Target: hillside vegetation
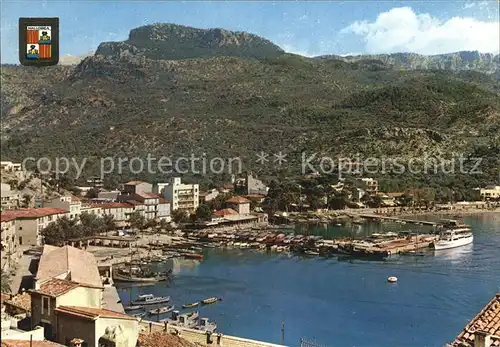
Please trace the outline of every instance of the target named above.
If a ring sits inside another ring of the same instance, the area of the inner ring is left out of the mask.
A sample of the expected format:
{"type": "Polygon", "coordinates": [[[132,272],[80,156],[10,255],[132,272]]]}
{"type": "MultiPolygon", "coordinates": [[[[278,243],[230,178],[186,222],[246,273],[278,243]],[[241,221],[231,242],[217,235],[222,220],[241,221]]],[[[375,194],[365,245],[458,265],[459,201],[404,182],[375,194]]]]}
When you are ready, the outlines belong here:
{"type": "MultiPolygon", "coordinates": [[[[333,157],[360,154],[364,156],[398,155],[407,158],[426,154],[450,156],[454,153],[489,153],[486,182],[491,180],[499,162],[500,106],[500,85],[495,76],[474,72],[412,70],[402,71],[377,60],[345,61],[329,59],[311,59],[285,53],[268,41],[250,34],[198,29],[168,25],[156,25],[132,30],[129,40],[121,43],[103,43],[94,56],[86,58],[77,66],[61,66],[38,69],[2,65],[2,158],[17,160],[30,156],[100,157],[105,156],[185,155],[206,153],[207,158],[240,156],[246,160],[246,168],[274,175],[278,169],[272,165],[255,166],[255,153],[263,150],[270,153],[284,152],[288,154],[287,172],[296,173],[300,171],[301,152],[316,152],[333,157]]],[[[88,173],[96,173],[97,166],[88,164],[88,173]]]]}

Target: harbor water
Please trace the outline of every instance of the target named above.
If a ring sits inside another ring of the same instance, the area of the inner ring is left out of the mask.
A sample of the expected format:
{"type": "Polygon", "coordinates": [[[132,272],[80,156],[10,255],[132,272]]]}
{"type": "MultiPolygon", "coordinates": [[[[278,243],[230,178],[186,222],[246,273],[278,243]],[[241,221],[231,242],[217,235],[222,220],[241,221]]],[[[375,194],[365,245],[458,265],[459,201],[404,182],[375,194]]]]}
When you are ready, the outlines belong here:
{"type": "MultiPolygon", "coordinates": [[[[201,317],[207,317],[217,322],[218,328],[222,333],[280,344],[284,322],[284,345],[299,346],[301,337],[332,347],[353,346],[359,347],[390,346],[440,346],[453,340],[464,327],[500,289],[500,213],[487,213],[465,218],[465,222],[471,225],[474,233],[474,243],[460,248],[428,253],[424,256],[402,256],[395,260],[379,261],[341,260],[334,258],[306,257],[252,250],[230,250],[206,249],[204,262],[177,260],[159,267],[173,266],[174,277],[171,282],[162,282],[151,286],[119,287],[119,295],[126,306],[130,298],[140,294],[171,295],[171,303],[180,309],[183,303],[195,302],[208,297],[222,297],[223,301],[199,308],[201,317]],[[386,283],[389,276],[396,276],[399,281],[394,284],[386,283]]],[[[383,223],[355,226],[348,229],[333,225],[297,226],[297,233],[316,233],[326,237],[345,237],[354,234],[364,236],[373,232],[416,229],[406,225],[391,225],[383,223]]],[[[430,230],[420,225],[422,231],[430,230]]]]}

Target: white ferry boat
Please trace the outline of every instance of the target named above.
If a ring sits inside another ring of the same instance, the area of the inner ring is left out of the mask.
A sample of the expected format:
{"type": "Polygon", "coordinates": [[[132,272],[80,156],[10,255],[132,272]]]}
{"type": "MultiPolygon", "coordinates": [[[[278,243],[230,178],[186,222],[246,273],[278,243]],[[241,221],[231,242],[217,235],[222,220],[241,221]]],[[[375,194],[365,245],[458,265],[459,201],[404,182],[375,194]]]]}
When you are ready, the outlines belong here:
{"type": "Polygon", "coordinates": [[[435,250],[440,250],[454,248],[464,246],[473,243],[473,235],[469,226],[465,225],[461,225],[454,221],[450,221],[448,225],[451,228],[441,233],[440,237],[438,241],[434,242],[433,246],[435,250]]]}

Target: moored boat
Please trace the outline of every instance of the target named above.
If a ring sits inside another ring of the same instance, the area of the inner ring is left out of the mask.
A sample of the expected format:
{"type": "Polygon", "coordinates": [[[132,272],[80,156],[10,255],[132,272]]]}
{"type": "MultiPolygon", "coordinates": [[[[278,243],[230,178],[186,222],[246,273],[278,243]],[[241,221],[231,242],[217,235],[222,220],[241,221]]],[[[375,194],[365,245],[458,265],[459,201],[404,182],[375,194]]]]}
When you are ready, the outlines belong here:
{"type": "Polygon", "coordinates": [[[320,253],[316,251],[309,250],[305,250],[307,251],[304,251],[304,254],[311,256],[318,256],[320,253]]]}
{"type": "Polygon", "coordinates": [[[152,294],[146,294],[144,295],[140,295],[136,300],[132,300],[131,303],[133,305],[149,305],[165,303],[169,301],[170,301],[170,296],[162,297],[156,297],[152,294]]]}
{"type": "Polygon", "coordinates": [[[202,254],[192,253],[182,253],[182,257],[183,256],[186,258],[190,259],[203,260],[203,258],[204,258],[202,254]]]}
{"type": "Polygon", "coordinates": [[[124,310],[127,311],[131,311],[138,310],[142,309],[142,306],[138,305],[134,305],[132,306],[128,306],[124,307],[124,310]]]}
{"type": "Polygon", "coordinates": [[[148,311],[149,314],[152,315],[156,315],[168,313],[174,310],[175,308],[175,306],[173,305],[168,305],[170,306],[162,307],[148,311]]]}
{"type": "Polygon", "coordinates": [[[199,306],[200,302],[195,302],[193,303],[187,303],[182,305],[183,308],[191,308],[199,306]]]}
{"type": "Polygon", "coordinates": [[[213,297],[212,298],[208,298],[201,301],[202,304],[205,305],[216,303],[217,301],[221,301],[222,300],[221,298],[213,297]]]}

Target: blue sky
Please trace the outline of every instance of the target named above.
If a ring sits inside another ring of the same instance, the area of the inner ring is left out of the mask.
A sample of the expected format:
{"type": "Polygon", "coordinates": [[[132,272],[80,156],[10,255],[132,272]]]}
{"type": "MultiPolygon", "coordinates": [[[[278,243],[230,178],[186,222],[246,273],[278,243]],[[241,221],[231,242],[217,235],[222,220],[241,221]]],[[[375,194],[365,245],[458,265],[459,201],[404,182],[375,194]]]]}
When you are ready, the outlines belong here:
{"type": "Polygon", "coordinates": [[[436,54],[461,50],[475,50],[498,53],[500,43],[498,1],[397,1],[290,2],[254,1],[240,2],[230,1],[226,2],[122,1],[2,1],[1,33],[2,63],[18,63],[18,17],[60,17],[60,55],[84,55],[95,50],[100,42],[125,40],[131,28],[159,22],[180,24],[203,28],[221,27],[230,30],[247,31],[264,37],[279,45],[287,51],[309,56],[325,54],[351,54],[405,52],[413,52],[425,54],[436,54]]]}

